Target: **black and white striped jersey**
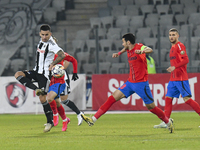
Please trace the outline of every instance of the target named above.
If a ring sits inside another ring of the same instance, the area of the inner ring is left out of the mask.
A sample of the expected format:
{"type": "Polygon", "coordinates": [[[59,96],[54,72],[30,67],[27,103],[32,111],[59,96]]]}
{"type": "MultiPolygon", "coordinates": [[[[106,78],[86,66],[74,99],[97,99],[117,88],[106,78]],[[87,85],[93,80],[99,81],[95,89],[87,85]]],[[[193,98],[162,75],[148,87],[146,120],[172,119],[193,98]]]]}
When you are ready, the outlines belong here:
{"type": "Polygon", "coordinates": [[[49,72],[48,68],[49,70],[49,65],[53,62],[54,56],[59,50],[62,50],[62,48],[60,48],[52,37],[52,35],[49,40],[46,42],[44,42],[40,39],[39,43],[37,47],[36,58],[36,64],[33,70],[37,71],[39,74],[43,74],[49,79],[50,70],[49,72]]]}

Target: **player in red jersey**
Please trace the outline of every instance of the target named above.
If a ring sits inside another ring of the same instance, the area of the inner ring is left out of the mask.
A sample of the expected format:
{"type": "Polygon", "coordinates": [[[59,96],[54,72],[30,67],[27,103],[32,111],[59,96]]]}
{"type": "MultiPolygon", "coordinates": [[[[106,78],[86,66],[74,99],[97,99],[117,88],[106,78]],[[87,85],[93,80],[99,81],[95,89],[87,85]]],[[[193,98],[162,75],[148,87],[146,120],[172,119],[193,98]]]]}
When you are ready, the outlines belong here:
{"type": "Polygon", "coordinates": [[[160,119],[166,123],[171,134],[174,130],[173,124],[173,120],[167,118],[162,110],[156,106],[155,105],[149,85],[148,80],[147,64],[146,57],[146,53],[150,53],[154,50],[140,43],[135,43],[135,37],[132,33],[125,34],[122,38],[124,49],[117,53],[113,53],[113,57],[118,57],[122,53],[127,52],[128,59],[130,70],[128,81],[127,81],[112,94],[107,100],[98,110],[92,118],[87,117],[83,115],[83,118],[90,126],[94,124],[100,116],[101,116],[116,102],[123,98],[127,98],[131,95],[135,93],[136,93],[141,97],[145,104],[148,110],[157,115],[160,119]]]}
{"type": "MultiPolygon", "coordinates": [[[[70,119],[66,117],[65,112],[65,111],[62,105],[59,105],[60,104],[59,97],[60,99],[60,94],[63,92],[66,87],[66,84],[64,79],[65,77],[65,75],[59,78],[55,78],[57,77],[52,76],[50,82],[49,90],[47,94],[46,98],[51,107],[53,107],[50,105],[53,105],[57,103],[58,103],[59,106],[58,107],[58,111],[60,115],[63,120],[63,124],[62,131],[66,131],[67,129],[67,125],[70,121],[70,119]],[[54,100],[55,98],[55,102],[54,100]]],[[[49,127],[50,126],[45,126],[44,132],[47,132],[51,130],[51,128],[55,125],[53,124],[49,127]]],[[[57,64],[59,64],[63,65],[63,59],[62,61],[57,64]]],[[[55,58],[59,55],[55,55],[54,59],[57,59],[55,58]]]]}
{"type": "MultiPolygon", "coordinates": [[[[174,97],[179,98],[180,94],[182,95],[184,102],[190,106],[200,115],[200,107],[198,103],[191,99],[191,93],[189,84],[188,80],[187,69],[187,64],[189,61],[184,44],[182,43],[178,40],[179,36],[178,30],[174,28],[173,28],[169,30],[169,39],[172,45],[169,56],[170,58],[170,62],[171,66],[167,68],[167,71],[171,73],[170,80],[167,88],[167,92],[165,100],[165,114],[169,119],[172,111],[172,101],[174,97]]],[[[155,125],[154,128],[166,128],[166,124],[163,122],[162,121],[159,125],[155,125]]]]}
{"type": "MultiPolygon", "coordinates": [[[[74,101],[72,101],[68,99],[68,95],[70,92],[70,81],[67,71],[64,79],[66,83],[66,87],[64,91],[60,94],[61,102],[73,110],[77,115],[78,121],[78,125],[81,125],[82,123],[82,119],[81,114],[83,114],[73,102],[74,101]]],[[[60,101],[52,101],[50,104],[51,108],[53,112],[53,118],[54,126],[56,126],[58,124],[59,118],[58,114],[60,114],[61,117],[63,115],[59,112],[63,112],[64,109],[60,103],[60,101]]],[[[78,79],[77,70],[77,60],[72,56],[66,53],[65,53],[64,64],[63,62],[65,70],[66,69],[70,61],[73,65],[73,73],[72,80],[76,81],[78,79]]],[[[58,56],[56,54],[54,59],[58,56]]]]}

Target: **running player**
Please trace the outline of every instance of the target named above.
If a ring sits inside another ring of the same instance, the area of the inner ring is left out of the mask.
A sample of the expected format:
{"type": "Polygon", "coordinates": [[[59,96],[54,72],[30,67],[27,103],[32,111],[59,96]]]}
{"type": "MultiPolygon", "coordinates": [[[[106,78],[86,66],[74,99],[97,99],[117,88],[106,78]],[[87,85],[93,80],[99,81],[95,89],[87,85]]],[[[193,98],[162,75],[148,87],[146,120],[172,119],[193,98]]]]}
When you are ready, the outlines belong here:
{"type": "Polygon", "coordinates": [[[127,52],[128,59],[130,70],[128,81],[126,82],[113,93],[107,100],[98,110],[92,118],[87,117],[83,114],[82,117],[90,126],[94,124],[104,113],[108,111],[108,110],[113,104],[121,99],[126,97],[127,98],[131,95],[135,93],[136,93],[141,97],[145,104],[148,110],[150,111],[167,124],[168,128],[171,134],[174,130],[173,124],[173,120],[167,118],[162,110],[156,106],[155,105],[150,89],[148,81],[147,63],[146,58],[146,53],[150,53],[154,50],[140,43],[135,43],[135,36],[130,33],[123,35],[122,40],[124,48],[119,52],[113,54],[113,57],[119,57],[122,53],[127,52]]]}
{"type": "MultiPolygon", "coordinates": [[[[68,95],[70,92],[70,81],[68,73],[66,71],[65,77],[66,87],[64,91],[60,94],[61,102],[67,106],[74,111],[77,115],[78,121],[78,125],[81,125],[83,120],[81,116],[81,114],[83,114],[73,102],[74,101],[72,101],[68,99],[68,95]]],[[[72,80],[76,81],[79,78],[77,74],[77,60],[72,56],[66,53],[65,52],[65,56],[63,65],[65,69],[66,69],[70,61],[73,65],[73,73],[72,80]]],[[[51,108],[53,112],[53,118],[54,126],[57,126],[59,121],[59,113],[61,109],[62,111],[62,104],[61,106],[60,101],[52,101],[50,104],[51,108]]],[[[54,59],[56,59],[57,55],[56,54],[54,59]]]]}
{"type": "MultiPolygon", "coordinates": [[[[165,99],[165,113],[168,118],[170,118],[172,110],[172,101],[174,97],[179,98],[180,94],[181,94],[185,103],[192,107],[194,111],[196,111],[197,114],[200,115],[200,108],[199,104],[192,99],[191,98],[192,95],[191,94],[190,88],[188,80],[187,69],[187,65],[189,61],[184,44],[182,43],[178,40],[179,36],[179,33],[177,29],[173,28],[169,30],[169,39],[172,45],[169,56],[170,58],[170,62],[171,66],[167,68],[167,71],[171,73],[170,81],[169,81],[167,89],[167,93],[165,99]]],[[[162,122],[158,125],[155,125],[154,128],[165,128],[167,127],[165,123],[166,122],[162,122]]]]}

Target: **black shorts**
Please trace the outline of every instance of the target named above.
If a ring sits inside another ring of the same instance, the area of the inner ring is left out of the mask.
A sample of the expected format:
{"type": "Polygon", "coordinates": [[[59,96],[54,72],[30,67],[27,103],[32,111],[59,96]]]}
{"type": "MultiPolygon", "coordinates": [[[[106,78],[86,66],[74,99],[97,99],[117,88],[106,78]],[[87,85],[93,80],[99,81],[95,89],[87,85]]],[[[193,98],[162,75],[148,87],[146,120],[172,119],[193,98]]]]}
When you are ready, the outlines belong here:
{"type": "Polygon", "coordinates": [[[33,70],[25,71],[27,70],[23,71],[27,78],[28,78],[33,82],[37,82],[38,83],[38,87],[41,89],[45,89],[44,90],[47,94],[49,87],[49,83],[50,83],[48,79],[42,74],[37,73],[37,72],[33,70]]]}

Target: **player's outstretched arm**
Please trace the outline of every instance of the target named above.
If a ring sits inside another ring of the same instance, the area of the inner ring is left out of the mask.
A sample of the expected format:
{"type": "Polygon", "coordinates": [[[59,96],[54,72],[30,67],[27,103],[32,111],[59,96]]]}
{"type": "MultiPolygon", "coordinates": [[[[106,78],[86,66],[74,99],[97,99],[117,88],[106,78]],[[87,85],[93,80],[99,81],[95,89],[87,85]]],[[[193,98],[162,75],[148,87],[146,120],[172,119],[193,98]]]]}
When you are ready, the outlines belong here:
{"type": "Polygon", "coordinates": [[[120,56],[118,55],[120,55],[125,52],[126,52],[126,49],[124,47],[122,50],[117,53],[113,53],[112,57],[115,58],[120,56]]]}

